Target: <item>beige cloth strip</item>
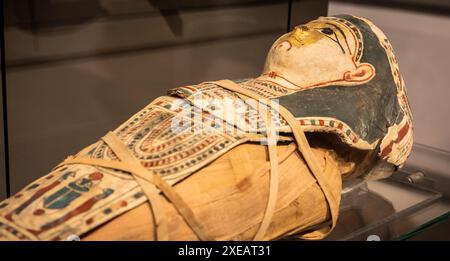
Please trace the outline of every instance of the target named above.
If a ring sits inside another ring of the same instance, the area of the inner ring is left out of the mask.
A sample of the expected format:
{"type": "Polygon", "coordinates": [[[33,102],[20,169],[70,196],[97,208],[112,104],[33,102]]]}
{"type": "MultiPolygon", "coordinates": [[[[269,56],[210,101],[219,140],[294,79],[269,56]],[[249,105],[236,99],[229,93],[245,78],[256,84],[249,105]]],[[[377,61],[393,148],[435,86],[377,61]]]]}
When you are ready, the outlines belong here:
{"type": "Polygon", "coordinates": [[[271,123],[271,115],[270,110],[267,110],[266,123],[267,140],[269,155],[270,169],[269,192],[268,200],[261,224],[254,237],[253,240],[258,241],[262,241],[271,223],[275,210],[278,194],[279,177],[278,166],[277,143],[276,137],[274,137],[274,131],[273,127],[271,123]]]}
{"type": "MultiPolygon", "coordinates": [[[[151,207],[154,219],[155,228],[156,232],[156,239],[160,241],[165,241],[169,240],[167,225],[167,221],[164,208],[162,199],[159,193],[159,191],[156,187],[153,182],[150,182],[142,177],[136,175],[134,170],[134,172],[130,172],[135,178],[138,183],[148,198],[149,203],[151,207]]],[[[114,153],[122,162],[126,162],[133,166],[134,168],[139,169],[139,172],[146,173],[147,171],[140,163],[128,150],[112,132],[109,132],[102,140],[109,146],[114,153]]]]}
{"type": "MultiPolygon", "coordinates": [[[[309,168],[316,179],[320,187],[323,192],[329,206],[331,217],[331,226],[323,229],[321,229],[302,235],[301,238],[306,239],[314,240],[323,238],[330,233],[336,224],[339,210],[339,206],[333,195],[332,188],[327,181],[324,170],[320,168],[311,149],[303,131],[293,115],[284,107],[278,104],[278,108],[271,106],[271,104],[266,102],[267,99],[255,93],[243,88],[238,84],[230,80],[222,80],[220,81],[212,82],[226,89],[246,96],[256,100],[260,103],[264,103],[271,108],[277,110],[280,115],[286,120],[291,129],[297,143],[298,149],[303,156],[309,168]]],[[[275,207],[273,206],[267,206],[265,216],[272,214],[267,212],[269,210],[275,207]]],[[[269,200],[270,198],[270,193],[274,193],[274,190],[269,190],[269,200]]],[[[271,187],[275,187],[275,185],[271,185],[271,187]]],[[[270,204],[275,204],[274,201],[270,204]]]]}

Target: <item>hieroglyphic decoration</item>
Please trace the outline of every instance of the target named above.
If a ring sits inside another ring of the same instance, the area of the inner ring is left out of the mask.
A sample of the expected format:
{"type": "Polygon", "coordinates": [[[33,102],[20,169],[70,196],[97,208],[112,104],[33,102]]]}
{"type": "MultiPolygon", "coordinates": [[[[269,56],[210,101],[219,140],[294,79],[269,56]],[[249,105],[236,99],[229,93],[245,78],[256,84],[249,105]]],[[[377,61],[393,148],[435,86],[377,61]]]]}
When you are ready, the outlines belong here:
{"type": "MultiPolygon", "coordinates": [[[[261,110],[265,110],[269,111],[269,107],[258,107],[258,101],[245,97],[243,97],[233,92],[224,89],[216,84],[210,83],[205,83],[194,86],[188,86],[176,88],[169,91],[171,95],[182,97],[191,103],[194,107],[229,126],[236,129],[236,134],[246,135],[250,133],[258,134],[266,132],[266,119],[259,117],[265,113],[261,110]]],[[[280,128],[288,126],[285,120],[277,114],[275,110],[270,110],[271,114],[272,126],[280,128]]],[[[249,90],[257,93],[268,100],[272,98],[269,94],[260,92],[252,85],[247,82],[244,82],[239,85],[249,90]]]]}
{"type": "Polygon", "coordinates": [[[65,240],[71,235],[80,235],[104,222],[110,218],[118,215],[146,201],[145,197],[135,195],[140,192],[140,187],[129,174],[118,173],[101,168],[83,165],[71,165],[55,170],[22,190],[13,197],[3,202],[0,206],[0,240],[65,240]]]}
{"type": "Polygon", "coordinates": [[[276,98],[294,93],[295,92],[299,90],[297,90],[288,88],[278,83],[273,82],[269,81],[263,81],[255,79],[251,79],[251,80],[246,81],[241,84],[244,88],[254,92],[258,94],[263,97],[270,98],[276,98]]]}
{"type": "MultiPolygon", "coordinates": [[[[146,167],[165,178],[171,184],[176,183],[205,164],[210,162],[240,142],[238,136],[234,137],[233,133],[226,133],[222,131],[222,122],[216,121],[204,111],[197,110],[191,105],[178,106],[179,99],[172,97],[167,96],[158,98],[150,104],[151,109],[136,116],[117,129],[115,132],[142,163],[146,167]],[[174,129],[174,124],[178,122],[183,124],[174,129]],[[200,130],[195,128],[202,126],[200,130]],[[130,129],[129,125],[134,126],[130,129]]],[[[103,158],[113,153],[109,150],[103,150],[104,145],[93,153],[104,153],[103,158]]]]}
{"type": "Polygon", "coordinates": [[[366,141],[361,139],[353,130],[351,127],[344,122],[340,120],[335,118],[321,117],[302,117],[297,119],[305,132],[329,132],[334,133],[344,142],[354,147],[361,148],[373,148],[376,144],[371,144],[366,141]]]}
{"type": "MultiPolygon", "coordinates": [[[[86,165],[75,164],[60,167],[21,191],[13,197],[0,204],[0,239],[57,240],[64,240],[71,235],[82,235],[91,229],[148,200],[137,183],[129,173],[86,165]]],[[[131,151],[144,167],[161,176],[171,185],[180,181],[237,145],[248,140],[243,131],[237,132],[235,126],[229,126],[231,132],[224,132],[223,128],[227,123],[209,115],[207,111],[195,110],[194,106],[180,98],[164,96],[155,100],[119,127],[114,132],[131,151]],[[188,120],[180,126],[174,126],[177,117],[188,120]],[[198,125],[202,128],[197,130],[198,125]]],[[[119,160],[103,141],[98,141],[80,152],[76,156],[113,160],[119,160]]],[[[216,90],[211,95],[219,95],[216,90]]]]}

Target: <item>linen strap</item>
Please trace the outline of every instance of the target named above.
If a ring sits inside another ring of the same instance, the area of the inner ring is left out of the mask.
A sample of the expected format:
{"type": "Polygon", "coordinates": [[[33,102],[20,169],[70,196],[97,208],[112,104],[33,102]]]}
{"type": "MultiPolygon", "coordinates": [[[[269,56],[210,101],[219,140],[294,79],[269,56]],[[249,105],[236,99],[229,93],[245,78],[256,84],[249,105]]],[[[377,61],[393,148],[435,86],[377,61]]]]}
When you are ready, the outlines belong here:
{"type": "Polygon", "coordinates": [[[161,235],[157,234],[163,239],[168,239],[168,234],[166,220],[160,213],[163,209],[161,199],[153,196],[155,194],[159,196],[158,188],[170,201],[178,212],[183,218],[200,240],[204,240],[208,241],[214,239],[206,233],[204,227],[199,223],[191,209],[176,191],[164,180],[158,175],[152,173],[141,165],[138,159],[135,158],[127,148],[114,133],[110,132],[101,139],[106,143],[121,161],[120,162],[111,160],[87,158],[69,158],[56,167],[57,168],[63,165],[72,164],[83,164],[92,165],[120,170],[131,173],[137,179],[139,184],[148,196],[152,206],[157,206],[155,211],[153,207],[154,215],[160,217],[155,217],[155,224],[159,221],[157,228],[163,226],[160,230],[161,235]],[[159,205],[154,201],[159,202],[159,205]]]}
{"type": "MultiPolygon", "coordinates": [[[[266,131],[267,137],[267,141],[269,156],[270,169],[269,190],[269,194],[267,202],[265,211],[263,215],[263,219],[253,239],[253,240],[258,241],[262,241],[268,229],[273,217],[275,210],[278,194],[279,176],[278,167],[277,142],[273,132],[274,131],[273,127],[271,123],[271,114],[270,110],[265,111],[267,114],[265,120],[267,128],[266,131]]],[[[257,106],[260,106],[259,102],[257,106]]]]}
{"type": "MultiPolygon", "coordinates": [[[[323,192],[328,204],[331,216],[331,226],[324,228],[302,235],[301,238],[306,239],[321,239],[330,233],[336,224],[339,210],[339,206],[333,195],[332,188],[329,184],[326,178],[327,172],[319,166],[315,157],[311,149],[304,133],[300,125],[292,114],[285,108],[281,105],[274,106],[263,97],[242,87],[238,84],[230,80],[220,80],[222,81],[211,82],[229,90],[238,93],[256,100],[260,103],[262,103],[277,111],[286,121],[290,127],[296,141],[298,150],[299,150],[322,191],[323,192]]],[[[271,199],[271,196],[278,191],[273,188],[278,187],[278,184],[271,184],[269,191],[269,199],[261,226],[270,217],[272,217],[276,201],[271,199]]],[[[278,182],[278,178],[277,169],[271,169],[271,175],[276,177],[271,179],[271,182],[278,182]]],[[[262,235],[260,234],[266,231],[258,231],[255,238],[260,239],[262,235]]],[[[271,167],[276,164],[277,160],[273,160],[270,156],[271,167]]],[[[269,146],[269,156],[276,155],[276,153],[270,154],[270,144],[269,146]]],[[[267,130],[269,132],[273,131],[267,130]]]]}
{"type": "Polygon", "coordinates": [[[141,187],[145,194],[146,194],[153,213],[154,221],[156,230],[157,240],[164,241],[169,240],[167,225],[167,220],[165,217],[165,212],[162,199],[160,195],[158,190],[153,182],[150,182],[143,178],[146,170],[140,163],[128,150],[112,132],[108,132],[102,139],[110,148],[114,153],[122,162],[126,162],[133,166],[137,171],[130,172],[135,178],[138,183],[141,187]],[[136,172],[140,173],[144,174],[140,176],[135,175],[136,172]]]}

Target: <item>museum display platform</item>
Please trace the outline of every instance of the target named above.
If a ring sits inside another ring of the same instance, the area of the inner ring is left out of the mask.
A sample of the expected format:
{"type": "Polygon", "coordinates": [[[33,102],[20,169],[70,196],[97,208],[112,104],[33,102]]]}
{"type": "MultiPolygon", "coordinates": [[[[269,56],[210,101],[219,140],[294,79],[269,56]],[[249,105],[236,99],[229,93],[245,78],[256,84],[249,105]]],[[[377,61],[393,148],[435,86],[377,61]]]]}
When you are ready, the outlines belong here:
{"type": "Polygon", "coordinates": [[[438,226],[447,224],[450,217],[448,209],[449,204],[441,192],[435,189],[437,182],[422,172],[415,172],[397,171],[390,178],[376,181],[365,181],[357,180],[350,182],[344,183],[340,212],[340,219],[334,231],[326,240],[412,240],[422,234],[438,226]]]}

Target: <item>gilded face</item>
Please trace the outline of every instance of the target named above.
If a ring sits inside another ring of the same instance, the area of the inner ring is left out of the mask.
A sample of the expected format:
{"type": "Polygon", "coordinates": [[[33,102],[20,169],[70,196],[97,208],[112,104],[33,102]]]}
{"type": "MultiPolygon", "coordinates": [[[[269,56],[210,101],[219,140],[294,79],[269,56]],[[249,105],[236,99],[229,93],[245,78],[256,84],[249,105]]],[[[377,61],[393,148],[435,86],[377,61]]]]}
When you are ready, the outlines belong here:
{"type": "Polygon", "coordinates": [[[359,84],[370,80],[375,73],[373,66],[365,63],[359,63],[358,53],[360,41],[358,41],[354,31],[346,25],[332,19],[326,18],[321,18],[302,25],[296,26],[292,31],[282,36],[273,44],[266,61],[264,73],[285,78],[292,82],[300,88],[308,88],[315,87],[337,83],[345,85],[352,85],[356,82],[359,84]]]}

